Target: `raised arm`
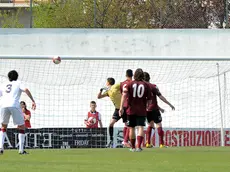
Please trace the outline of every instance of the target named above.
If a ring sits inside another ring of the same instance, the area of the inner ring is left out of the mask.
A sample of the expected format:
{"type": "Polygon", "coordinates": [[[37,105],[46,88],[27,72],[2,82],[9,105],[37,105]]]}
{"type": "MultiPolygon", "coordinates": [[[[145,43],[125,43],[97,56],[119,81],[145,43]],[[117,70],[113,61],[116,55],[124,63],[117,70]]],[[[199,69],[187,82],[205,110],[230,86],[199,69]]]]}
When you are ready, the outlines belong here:
{"type": "Polygon", "coordinates": [[[107,91],[103,94],[102,95],[102,90],[103,92],[104,88],[101,88],[99,94],[98,92],[97,98],[100,99],[108,96],[107,91]]]}
{"type": "Polygon", "coordinates": [[[172,109],[173,110],[175,110],[175,107],[162,95],[160,95],[159,98],[165,103],[169,105],[172,109]]]}
{"type": "Polygon", "coordinates": [[[25,90],[24,90],[27,95],[31,100],[32,102],[32,109],[35,110],[36,108],[36,104],[30,91],[28,90],[30,89],[25,88],[25,90]]]}
{"type": "MultiPolygon", "coordinates": [[[[175,110],[175,107],[169,102],[167,100],[161,93],[156,85],[155,84],[155,88],[154,91],[157,96],[165,103],[169,105],[172,109],[173,110],[175,110]]],[[[160,106],[159,109],[160,111],[160,106]]]]}

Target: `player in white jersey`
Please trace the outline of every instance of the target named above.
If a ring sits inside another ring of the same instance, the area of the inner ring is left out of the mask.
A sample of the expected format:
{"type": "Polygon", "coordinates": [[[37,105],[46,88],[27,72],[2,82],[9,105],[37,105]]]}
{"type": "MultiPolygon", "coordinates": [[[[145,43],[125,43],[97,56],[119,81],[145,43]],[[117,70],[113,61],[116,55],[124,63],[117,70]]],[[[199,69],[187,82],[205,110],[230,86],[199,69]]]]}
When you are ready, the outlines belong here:
{"type": "Polygon", "coordinates": [[[32,109],[34,110],[36,109],[36,105],[34,100],[30,92],[21,82],[17,81],[18,77],[18,75],[17,71],[13,70],[8,73],[8,77],[9,81],[5,83],[0,86],[0,95],[2,103],[1,105],[0,122],[1,126],[0,137],[0,154],[3,154],[4,145],[5,137],[7,126],[9,122],[10,116],[12,116],[14,124],[18,126],[19,132],[18,138],[19,140],[19,154],[28,154],[26,153],[28,152],[24,151],[25,129],[24,120],[23,114],[21,110],[19,100],[22,92],[25,92],[31,100],[32,102],[32,109]]]}

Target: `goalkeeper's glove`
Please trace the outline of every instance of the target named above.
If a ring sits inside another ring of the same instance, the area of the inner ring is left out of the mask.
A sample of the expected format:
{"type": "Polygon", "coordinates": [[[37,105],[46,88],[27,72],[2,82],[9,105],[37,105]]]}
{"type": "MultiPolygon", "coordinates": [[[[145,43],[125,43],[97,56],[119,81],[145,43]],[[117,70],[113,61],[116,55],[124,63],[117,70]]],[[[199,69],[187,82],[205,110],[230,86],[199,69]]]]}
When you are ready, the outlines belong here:
{"type": "Polygon", "coordinates": [[[100,89],[100,93],[101,92],[104,90],[108,90],[108,88],[104,87],[100,89]]]}

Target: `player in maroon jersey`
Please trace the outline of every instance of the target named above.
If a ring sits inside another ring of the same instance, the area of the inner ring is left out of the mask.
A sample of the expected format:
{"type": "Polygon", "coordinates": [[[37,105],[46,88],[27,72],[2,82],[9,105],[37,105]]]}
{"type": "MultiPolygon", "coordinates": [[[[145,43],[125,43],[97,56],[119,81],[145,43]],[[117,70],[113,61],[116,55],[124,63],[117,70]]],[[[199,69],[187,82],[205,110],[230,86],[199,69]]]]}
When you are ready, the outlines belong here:
{"type": "Polygon", "coordinates": [[[160,112],[160,110],[163,114],[164,110],[158,106],[157,97],[157,96],[165,103],[169,105],[172,109],[173,110],[175,110],[175,107],[169,102],[167,100],[160,92],[157,86],[154,84],[149,83],[149,80],[150,82],[150,75],[146,72],[144,72],[144,80],[150,84],[149,85],[150,89],[151,87],[152,97],[151,102],[152,103],[148,104],[147,111],[147,120],[149,125],[147,129],[146,136],[147,136],[146,147],[149,148],[153,146],[150,144],[151,136],[152,129],[154,129],[154,122],[156,125],[157,131],[158,131],[160,147],[161,148],[165,147],[164,142],[164,132],[162,128],[162,117],[160,112]]]}
{"type": "MultiPolygon", "coordinates": [[[[126,123],[127,121],[127,115],[126,110],[128,105],[127,103],[127,99],[126,99],[123,106],[124,111],[122,115],[123,123],[125,123],[125,125],[123,129],[123,137],[124,139],[122,143],[124,146],[125,147],[130,147],[130,144],[128,143],[129,137],[129,128],[128,128],[126,123]]],[[[130,69],[129,68],[126,72],[126,80],[120,83],[120,90],[122,94],[124,89],[125,87],[126,89],[127,84],[132,81],[133,73],[134,72],[130,69]]]]}
{"type": "Polygon", "coordinates": [[[144,74],[142,69],[137,69],[134,74],[134,80],[128,83],[127,87],[125,88],[124,88],[121,100],[121,104],[119,112],[120,115],[124,114],[123,113],[123,109],[125,100],[128,98],[128,107],[126,113],[127,111],[127,125],[130,129],[129,135],[131,143],[132,149],[131,147],[130,151],[141,151],[141,145],[143,141],[144,135],[144,129],[147,112],[146,111],[147,100],[151,99],[151,91],[147,83],[143,81],[144,77],[144,74]],[[135,133],[135,127],[138,127],[138,134],[137,139],[138,143],[137,145],[137,149],[135,149],[136,138],[135,133]]]}

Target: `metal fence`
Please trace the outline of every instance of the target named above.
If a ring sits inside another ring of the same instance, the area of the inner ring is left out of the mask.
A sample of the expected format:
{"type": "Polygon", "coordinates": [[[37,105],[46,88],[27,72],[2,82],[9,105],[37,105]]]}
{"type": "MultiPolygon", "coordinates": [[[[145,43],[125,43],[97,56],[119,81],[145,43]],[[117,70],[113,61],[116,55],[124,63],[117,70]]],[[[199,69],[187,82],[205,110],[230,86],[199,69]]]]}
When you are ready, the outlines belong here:
{"type": "MultiPolygon", "coordinates": [[[[62,0],[16,0],[7,2],[13,3],[15,8],[19,8],[23,1],[28,5],[23,7],[22,13],[25,12],[24,8],[30,8],[30,13],[26,14],[32,17],[28,17],[27,24],[31,27],[47,27],[86,28],[228,28],[229,24],[229,11],[230,7],[229,4],[230,0],[128,0],[62,0]],[[55,21],[48,21],[48,18],[55,18],[55,21]],[[45,21],[49,22],[51,24],[45,24],[45,21]]],[[[0,3],[0,9],[7,9],[6,1],[1,0],[0,3]]],[[[19,16],[19,21],[26,21],[20,18],[25,17],[23,14],[19,16]]]]}

